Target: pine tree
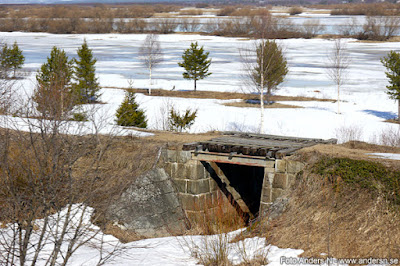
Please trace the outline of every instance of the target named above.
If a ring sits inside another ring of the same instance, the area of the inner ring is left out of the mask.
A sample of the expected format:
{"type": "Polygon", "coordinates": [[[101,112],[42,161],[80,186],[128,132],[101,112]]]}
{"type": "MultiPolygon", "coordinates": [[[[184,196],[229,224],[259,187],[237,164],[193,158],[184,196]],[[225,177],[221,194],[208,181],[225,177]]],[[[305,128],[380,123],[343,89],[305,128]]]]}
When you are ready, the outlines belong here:
{"type": "Polygon", "coordinates": [[[182,56],[183,61],[177,64],[183,68],[187,71],[182,74],[185,79],[194,79],[194,91],[196,91],[196,84],[197,80],[203,79],[208,76],[213,74],[207,71],[211,63],[211,59],[208,59],[209,52],[204,52],[203,47],[198,47],[198,43],[196,42],[191,44],[189,49],[185,50],[182,56]]]}
{"type": "Polygon", "coordinates": [[[11,68],[10,61],[10,50],[7,44],[4,44],[2,49],[1,52],[1,66],[2,78],[8,78],[8,74],[11,68]]]}
{"type": "Polygon", "coordinates": [[[387,90],[387,94],[388,94],[390,98],[398,101],[398,120],[400,123],[400,53],[398,53],[394,51],[390,51],[386,58],[384,56],[381,60],[382,64],[386,67],[388,71],[384,72],[389,80],[389,85],[386,86],[387,90]]]}
{"type": "Polygon", "coordinates": [[[98,61],[93,57],[92,50],[88,46],[85,38],[85,40],[81,47],[77,52],[79,59],[75,59],[74,62],[76,63],[75,70],[75,79],[78,83],[74,87],[74,91],[77,97],[79,103],[86,103],[95,102],[100,96],[99,92],[100,90],[99,84],[95,75],[95,63],[98,61]]]}
{"type": "Polygon", "coordinates": [[[193,111],[189,109],[186,110],[184,114],[180,114],[172,108],[170,111],[169,120],[169,124],[170,130],[175,131],[181,132],[186,129],[189,129],[194,123],[194,121],[197,115],[197,110],[193,111]]]}
{"type": "Polygon", "coordinates": [[[135,93],[127,91],[124,100],[121,104],[119,108],[117,110],[116,117],[117,117],[116,121],[118,125],[125,126],[134,126],[142,128],[146,128],[147,127],[147,123],[144,111],[141,110],[135,100],[135,93]]]}
{"type": "Polygon", "coordinates": [[[22,50],[20,50],[18,45],[17,42],[14,42],[14,43],[11,50],[10,51],[11,67],[13,70],[13,76],[15,79],[17,69],[21,69],[23,64],[24,64],[25,58],[22,53],[22,50]]]}
{"type": "Polygon", "coordinates": [[[75,100],[72,93],[71,83],[71,79],[73,71],[72,60],[69,60],[64,50],[61,50],[54,46],[50,55],[47,59],[47,62],[42,65],[36,76],[38,85],[35,91],[33,99],[37,104],[38,111],[42,113],[43,116],[48,116],[53,119],[61,118],[64,114],[72,109],[76,101],[75,100]]]}
{"type": "Polygon", "coordinates": [[[13,45],[10,49],[6,43],[3,47],[1,54],[1,66],[3,70],[4,72],[5,70],[5,77],[8,77],[8,72],[13,69],[13,77],[15,78],[17,70],[22,68],[23,63],[24,65],[25,58],[22,53],[22,50],[19,49],[18,45],[15,41],[13,45]]]}

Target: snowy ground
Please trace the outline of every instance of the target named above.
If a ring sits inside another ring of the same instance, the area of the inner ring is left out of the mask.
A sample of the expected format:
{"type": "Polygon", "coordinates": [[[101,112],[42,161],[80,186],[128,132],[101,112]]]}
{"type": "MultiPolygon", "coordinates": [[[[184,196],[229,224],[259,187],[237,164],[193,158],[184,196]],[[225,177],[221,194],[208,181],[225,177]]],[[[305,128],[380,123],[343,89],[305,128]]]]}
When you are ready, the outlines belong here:
{"type": "MultiPolygon", "coordinates": [[[[327,138],[337,137],[338,133],[350,130],[358,132],[358,139],[370,141],[383,130],[395,129],[399,126],[382,121],[396,116],[397,108],[396,102],[389,99],[385,92],[387,82],[380,59],[391,50],[400,50],[400,42],[380,43],[362,43],[348,38],[347,45],[351,61],[348,71],[346,84],[342,86],[340,108],[342,114],[336,114],[338,104],[329,102],[285,102],[304,107],[293,109],[265,109],[266,124],[264,129],[266,133],[304,137],[327,138]]],[[[97,71],[101,85],[105,87],[128,87],[129,80],[133,80],[133,87],[148,88],[148,74],[138,58],[138,49],[146,36],[138,34],[121,35],[117,34],[89,35],[54,35],[42,33],[1,33],[1,38],[8,43],[17,41],[24,52],[26,58],[25,71],[31,71],[27,78],[21,83],[24,94],[30,94],[35,84],[34,72],[44,63],[53,45],[64,49],[72,58],[85,37],[98,60],[97,71]]],[[[188,48],[192,41],[197,41],[209,52],[212,59],[210,70],[213,74],[209,77],[198,82],[198,89],[208,91],[250,91],[243,85],[242,66],[238,49],[251,46],[252,42],[246,39],[208,36],[171,34],[173,35],[160,35],[160,40],[164,54],[164,62],[153,72],[154,88],[170,90],[175,86],[175,90],[192,90],[193,82],[182,78],[182,69],[177,65],[184,49],[188,48]]],[[[277,93],[282,95],[307,96],[333,99],[337,97],[336,87],[326,74],[327,56],[333,44],[332,40],[313,39],[311,40],[297,39],[279,41],[285,50],[289,65],[289,74],[277,93]]],[[[221,105],[225,101],[208,99],[190,99],[154,97],[140,94],[136,98],[147,114],[149,128],[160,128],[160,118],[167,105],[183,110],[187,108],[198,109],[198,116],[190,132],[202,132],[212,130],[234,130],[257,131],[259,122],[259,110],[255,108],[240,108],[221,105]]],[[[114,125],[113,116],[124,95],[122,90],[115,88],[104,88],[101,100],[107,104],[101,106],[101,112],[108,115],[108,126],[114,125]]]]}
{"type": "MultiPolygon", "coordinates": [[[[98,227],[92,224],[90,220],[92,209],[76,203],[71,208],[70,214],[67,219],[67,208],[49,217],[38,259],[37,265],[46,265],[46,261],[54,249],[54,242],[59,239],[63,239],[60,256],[57,262],[61,264],[69,244],[74,241],[76,246],[81,245],[68,261],[68,265],[75,266],[94,266],[101,262],[105,265],[131,266],[135,265],[146,266],[168,265],[179,266],[198,265],[198,261],[193,254],[205,254],[206,251],[211,252],[211,246],[215,243],[227,245],[225,249],[228,255],[229,260],[234,263],[238,263],[250,260],[260,254],[267,259],[270,265],[280,265],[281,256],[296,258],[304,251],[292,249],[281,249],[275,246],[267,245],[264,238],[255,237],[234,243],[228,242],[243,231],[239,230],[226,234],[207,236],[185,236],[148,239],[123,244],[113,236],[103,234],[98,227]],[[68,220],[66,233],[63,238],[60,232],[65,220],[68,220]],[[78,229],[80,231],[77,241],[74,234],[78,229]],[[111,254],[111,258],[106,258],[111,254]]],[[[44,224],[44,220],[35,220],[35,230],[31,238],[27,260],[28,265],[33,258],[33,254],[44,224]]],[[[3,258],[5,243],[10,243],[13,235],[13,225],[1,226],[0,233],[2,240],[0,247],[0,258],[3,258]]]]}

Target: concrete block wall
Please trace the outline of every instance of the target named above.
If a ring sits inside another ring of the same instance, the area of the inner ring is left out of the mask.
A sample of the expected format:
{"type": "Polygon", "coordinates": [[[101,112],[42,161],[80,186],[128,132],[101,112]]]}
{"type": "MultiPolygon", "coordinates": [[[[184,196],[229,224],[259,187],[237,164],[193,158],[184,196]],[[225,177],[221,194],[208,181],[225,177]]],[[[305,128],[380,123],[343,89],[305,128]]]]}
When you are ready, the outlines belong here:
{"type": "Polygon", "coordinates": [[[260,208],[259,215],[266,215],[268,211],[269,206],[278,198],[282,196],[286,190],[290,188],[291,184],[295,181],[296,175],[304,168],[304,164],[297,161],[293,161],[289,159],[276,159],[273,167],[266,167],[264,177],[262,193],[261,192],[260,208]]]}
{"type": "Polygon", "coordinates": [[[191,151],[169,150],[164,150],[164,168],[169,175],[170,175],[175,186],[183,208],[189,218],[209,206],[216,204],[218,197],[221,197],[221,193],[216,182],[214,180],[201,162],[196,160],[191,160],[191,151]]]}
{"type": "MultiPolygon", "coordinates": [[[[198,160],[192,160],[192,155],[191,151],[171,150],[163,150],[164,168],[171,177],[178,193],[183,208],[189,218],[205,208],[217,203],[217,199],[221,197],[222,193],[219,189],[217,184],[208,172],[214,171],[211,169],[206,169],[204,165],[198,160]]],[[[274,161],[272,160],[266,161],[266,166],[264,169],[264,175],[263,186],[261,194],[259,214],[263,215],[268,211],[268,207],[288,189],[295,178],[296,174],[304,168],[304,164],[286,159],[277,159],[274,161]]]]}

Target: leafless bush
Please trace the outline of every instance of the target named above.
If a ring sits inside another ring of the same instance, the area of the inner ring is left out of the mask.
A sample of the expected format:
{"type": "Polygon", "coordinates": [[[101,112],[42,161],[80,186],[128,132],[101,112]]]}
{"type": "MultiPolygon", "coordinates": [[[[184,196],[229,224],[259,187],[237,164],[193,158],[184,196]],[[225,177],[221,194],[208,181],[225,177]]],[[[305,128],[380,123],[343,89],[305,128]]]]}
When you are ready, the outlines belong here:
{"type": "Polygon", "coordinates": [[[359,23],[357,18],[353,17],[341,25],[339,30],[341,35],[352,37],[357,35],[359,31],[358,26],[359,23]]]}
{"type": "Polygon", "coordinates": [[[165,131],[170,130],[169,125],[169,116],[170,112],[173,107],[173,105],[170,100],[169,101],[167,97],[163,102],[159,107],[159,108],[156,112],[154,128],[158,130],[163,130],[165,131]]]}
{"type": "Polygon", "coordinates": [[[175,19],[163,18],[165,19],[160,19],[155,22],[155,31],[159,33],[166,34],[174,32],[177,26],[177,23],[175,19]]]}
{"type": "Polygon", "coordinates": [[[394,36],[398,31],[400,24],[400,18],[392,16],[367,16],[366,21],[363,27],[362,31],[357,34],[357,38],[363,40],[374,40],[383,41],[388,39],[394,36]]]}
{"type": "Polygon", "coordinates": [[[180,30],[186,32],[196,32],[200,30],[200,25],[201,27],[199,20],[194,18],[183,18],[185,19],[181,19],[179,23],[180,30]]]}
{"type": "Polygon", "coordinates": [[[145,20],[136,18],[137,19],[131,19],[125,24],[127,33],[142,33],[146,31],[148,27],[148,23],[145,20]]]}
{"type": "Polygon", "coordinates": [[[289,14],[292,15],[297,15],[303,13],[303,9],[302,8],[298,6],[293,6],[295,7],[291,7],[288,11],[289,14]]]}
{"type": "Polygon", "coordinates": [[[379,16],[394,15],[394,11],[398,9],[395,5],[387,3],[369,3],[367,4],[359,3],[357,4],[351,4],[337,5],[335,9],[335,7],[330,7],[332,8],[331,15],[358,15],[379,16]]]}
{"type": "Polygon", "coordinates": [[[338,143],[343,143],[351,141],[362,141],[363,135],[363,129],[361,126],[357,125],[352,125],[348,126],[344,125],[346,126],[342,126],[335,129],[335,135],[338,140],[338,143]]]}
{"type": "Polygon", "coordinates": [[[203,13],[203,11],[202,10],[194,9],[184,9],[178,12],[180,13],[178,14],[183,15],[191,15],[189,16],[198,15],[202,15],[203,13]]]}
{"type": "Polygon", "coordinates": [[[301,28],[305,38],[310,38],[314,37],[319,34],[320,34],[325,30],[325,26],[321,24],[319,19],[311,19],[313,20],[308,20],[304,22],[301,28]]]}
{"type": "MultiPolygon", "coordinates": [[[[15,97],[16,95],[13,89],[13,81],[9,80],[2,80],[4,79],[0,80],[0,115],[3,115],[8,114],[14,110],[15,97]]],[[[0,75],[3,75],[2,71],[4,70],[0,69],[0,75]]]]}
{"type": "Polygon", "coordinates": [[[381,132],[379,135],[377,140],[378,144],[387,146],[400,147],[400,128],[394,129],[392,127],[382,131],[381,132]]]}
{"type": "MultiPolygon", "coordinates": [[[[98,170],[104,155],[110,145],[112,137],[99,137],[98,132],[100,124],[92,120],[88,128],[86,123],[77,123],[73,125],[63,119],[52,120],[19,118],[18,122],[10,117],[4,123],[15,130],[6,130],[2,129],[0,151],[1,156],[0,165],[0,206],[2,210],[0,218],[4,225],[0,230],[0,259],[3,265],[35,265],[43,263],[50,265],[67,264],[76,250],[91,241],[97,242],[102,260],[112,255],[102,249],[111,244],[98,237],[101,230],[92,226],[90,222],[96,222],[101,212],[93,213],[89,206],[105,195],[112,184],[98,170]],[[85,160],[85,167],[76,170],[76,161],[85,160]],[[93,134],[85,135],[90,127],[93,134]]],[[[24,117],[29,117],[32,113],[33,102],[27,102],[24,117]]],[[[89,114],[89,118],[95,117],[89,114]]]]}
{"type": "Polygon", "coordinates": [[[223,8],[218,11],[217,16],[229,16],[235,11],[237,7],[231,6],[227,6],[223,8]]]}

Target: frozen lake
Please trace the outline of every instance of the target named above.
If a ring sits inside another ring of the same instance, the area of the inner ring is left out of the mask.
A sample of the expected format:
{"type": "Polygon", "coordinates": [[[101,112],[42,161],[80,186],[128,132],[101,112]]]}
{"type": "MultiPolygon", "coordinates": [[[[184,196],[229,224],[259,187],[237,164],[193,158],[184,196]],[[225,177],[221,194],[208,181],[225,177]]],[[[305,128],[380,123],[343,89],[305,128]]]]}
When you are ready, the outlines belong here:
{"type": "MultiPolygon", "coordinates": [[[[391,50],[400,50],[399,42],[373,43],[358,42],[348,38],[346,42],[351,61],[348,71],[346,84],[342,85],[341,102],[342,115],[336,115],[336,103],[318,102],[291,103],[305,107],[300,109],[269,109],[265,111],[267,121],[266,132],[272,134],[327,138],[335,137],[335,130],[342,127],[360,127],[363,132],[363,139],[368,140],[376,133],[386,128],[395,125],[382,122],[397,115],[397,103],[389,99],[385,92],[387,82],[380,59],[391,50]]],[[[128,87],[128,80],[133,80],[133,87],[148,88],[148,73],[138,58],[138,50],[146,35],[136,34],[68,35],[56,35],[41,33],[1,33],[1,38],[8,43],[18,42],[26,58],[25,70],[36,71],[45,60],[53,46],[64,49],[70,57],[75,56],[77,50],[85,37],[97,60],[97,71],[101,85],[105,87],[128,87]]],[[[183,69],[176,64],[181,60],[182,52],[194,41],[198,41],[210,55],[212,62],[210,70],[213,74],[207,78],[198,82],[198,89],[208,91],[244,91],[243,74],[239,50],[252,45],[252,41],[241,38],[230,38],[210,36],[170,34],[159,36],[165,60],[153,71],[154,87],[169,90],[175,86],[176,90],[192,90],[193,82],[182,79],[183,69]]],[[[326,74],[327,59],[334,41],[321,39],[290,39],[277,41],[283,45],[288,62],[289,70],[285,83],[281,84],[277,94],[299,96],[308,96],[324,98],[335,98],[337,94],[335,86],[326,74]]],[[[211,130],[256,130],[260,112],[255,108],[240,108],[221,105],[221,101],[213,100],[163,98],[140,95],[138,99],[147,113],[150,127],[156,128],[157,115],[160,111],[160,107],[168,101],[183,109],[189,107],[199,109],[198,117],[191,131],[196,132],[211,130]]],[[[102,101],[107,102],[108,113],[112,114],[123,99],[123,90],[111,89],[103,89],[102,101]]],[[[34,74],[28,77],[32,82],[23,81],[25,90],[30,90],[34,85],[34,74]]]]}

